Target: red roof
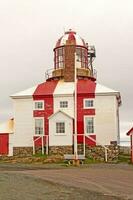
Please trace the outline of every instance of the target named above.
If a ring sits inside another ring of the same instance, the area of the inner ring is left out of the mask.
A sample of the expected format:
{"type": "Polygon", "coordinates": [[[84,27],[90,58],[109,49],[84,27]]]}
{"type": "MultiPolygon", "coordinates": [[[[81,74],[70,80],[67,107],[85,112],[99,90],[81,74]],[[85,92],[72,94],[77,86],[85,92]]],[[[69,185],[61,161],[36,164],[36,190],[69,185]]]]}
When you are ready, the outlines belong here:
{"type": "Polygon", "coordinates": [[[76,32],[71,30],[70,28],[69,31],[65,32],[63,36],[61,38],[60,37],[56,43],[56,48],[62,46],[66,45],[67,41],[72,42],[73,41],[75,45],[77,45],[82,46],[87,48],[87,44],[85,43],[84,39],[79,36],[76,32]]]}
{"type": "Polygon", "coordinates": [[[126,134],[130,136],[131,135],[133,134],[133,126],[126,134]]]}
{"type": "Polygon", "coordinates": [[[89,80],[78,80],[77,89],[78,94],[88,94],[92,95],[92,98],[95,94],[96,86],[96,83],[93,81],[89,80]]]}
{"type": "Polygon", "coordinates": [[[40,84],[39,84],[34,92],[33,96],[47,96],[45,95],[49,96],[47,95],[53,95],[55,89],[58,82],[59,81],[56,80],[52,81],[47,81],[40,84]]]}

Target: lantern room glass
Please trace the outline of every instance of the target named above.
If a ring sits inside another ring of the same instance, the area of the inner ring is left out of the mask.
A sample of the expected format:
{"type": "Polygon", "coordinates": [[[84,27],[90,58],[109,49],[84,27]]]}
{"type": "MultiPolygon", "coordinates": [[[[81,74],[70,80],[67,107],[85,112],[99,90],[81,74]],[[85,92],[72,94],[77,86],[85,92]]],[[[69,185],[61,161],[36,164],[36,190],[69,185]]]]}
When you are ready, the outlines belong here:
{"type": "MultiPolygon", "coordinates": [[[[79,68],[88,68],[88,50],[85,48],[84,47],[76,46],[76,67],[79,68]]],[[[57,69],[64,68],[65,64],[65,56],[64,47],[60,47],[56,49],[55,50],[55,58],[54,56],[55,69],[57,69]]]]}
{"type": "Polygon", "coordinates": [[[63,68],[64,66],[64,48],[62,47],[58,48],[55,50],[55,69],[63,68]]]}
{"type": "Polygon", "coordinates": [[[79,68],[88,68],[88,50],[86,48],[80,47],[76,47],[76,63],[79,68]]]}

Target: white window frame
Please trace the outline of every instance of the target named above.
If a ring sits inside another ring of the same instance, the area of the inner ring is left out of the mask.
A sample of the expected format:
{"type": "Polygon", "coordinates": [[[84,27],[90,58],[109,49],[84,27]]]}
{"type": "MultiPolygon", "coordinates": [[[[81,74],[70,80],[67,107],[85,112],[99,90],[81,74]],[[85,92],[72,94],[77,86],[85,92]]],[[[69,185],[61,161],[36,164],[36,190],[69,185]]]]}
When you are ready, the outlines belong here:
{"type": "Polygon", "coordinates": [[[58,136],[62,136],[66,135],[66,122],[64,121],[55,121],[55,135],[58,136]],[[57,133],[56,130],[56,124],[58,123],[64,123],[65,127],[65,132],[63,133],[57,133]]]}
{"type": "Polygon", "coordinates": [[[34,135],[37,136],[41,136],[45,135],[44,130],[44,117],[35,117],[34,120],[34,135]],[[36,129],[35,131],[36,127],[36,124],[35,123],[36,119],[42,119],[43,123],[43,128],[42,126],[43,130],[43,134],[36,134],[36,129]]]}
{"type": "Polygon", "coordinates": [[[34,101],[34,110],[44,110],[44,101],[42,100],[38,100],[34,101]],[[42,103],[43,107],[42,105],[42,108],[36,108],[35,105],[37,103],[42,103]]]}
{"type": "Polygon", "coordinates": [[[82,101],[84,101],[83,104],[84,109],[93,109],[94,107],[94,99],[87,98],[82,101]],[[93,101],[93,106],[87,107],[86,108],[85,102],[87,101],[93,101]]]}
{"type": "Polygon", "coordinates": [[[96,135],[95,130],[95,116],[93,115],[85,115],[84,118],[84,131],[85,135],[96,135]],[[85,121],[86,123],[86,118],[93,118],[93,131],[94,129],[93,133],[87,133],[86,129],[86,125],[85,121]]]}
{"type": "Polygon", "coordinates": [[[62,109],[67,108],[68,108],[68,101],[66,99],[66,101],[64,100],[59,102],[60,104],[60,108],[64,108],[62,109]],[[66,103],[67,102],[67,106],[66,107],[64,106],[61,107],[61,102],[63,106],[63,103],[66,103]]]}

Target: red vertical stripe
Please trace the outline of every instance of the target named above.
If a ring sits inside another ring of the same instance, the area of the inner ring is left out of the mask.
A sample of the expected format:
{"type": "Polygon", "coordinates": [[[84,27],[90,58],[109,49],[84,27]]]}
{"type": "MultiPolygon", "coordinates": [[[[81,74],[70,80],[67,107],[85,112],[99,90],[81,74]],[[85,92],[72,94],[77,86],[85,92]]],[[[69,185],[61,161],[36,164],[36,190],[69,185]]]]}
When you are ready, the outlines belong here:
{"type": "MultiPolygon", "coordinates": [[[[83,105],[85,97],[86,98],[95,98],[95,94],[96,84],[94,81],[88,80],[78,80],[77,87],[77,130],[78,134],[84,134],[84,116],[87,115],[95,115],[95,109],[84,109],[84,105],[83,105]]],[[[91,141],[90,139],[86,139],[86,143],[92,146],[93,145],[95,145],[95,142],[91,141]]],[[[82,143],[83,138],[80,135],[78,138],[78,143],[82,143]]],[[[92,134],[93,139],[96,139],[95,133],[93,136],[92,134]]]]}
{"type": "Polygon", "coordinates": [[[39,85],[38,86],[33,95],[33,100],[43,100],[44,102],[45,107],[44,110],[34,111],[33,114],[34,117],[44,117],[44,121],[45,133],[43,134],[48,135],[49,133],[49,124],[48,117],[53,114],[54,106],[53,94],[58,82],[59,81],[57,81],[51,80],[53,81],[48,81],[43,83],[39,85]]]}
{"type": "Polygon", "coordinates": [[[130,137],[131,139],[131,161],[133,164],[133,135],[132,133],[130,137]]]}

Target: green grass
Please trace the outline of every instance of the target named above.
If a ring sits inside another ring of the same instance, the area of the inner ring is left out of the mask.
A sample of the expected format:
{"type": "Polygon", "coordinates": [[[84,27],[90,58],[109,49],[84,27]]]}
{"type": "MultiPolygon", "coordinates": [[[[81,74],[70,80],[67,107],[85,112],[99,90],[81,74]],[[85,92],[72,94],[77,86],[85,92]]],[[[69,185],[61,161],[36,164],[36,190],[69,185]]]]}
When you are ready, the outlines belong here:
{"type": "Polygon", "coordinates": [[[87,164],[91,164],[100,163],[102,162],[94,159],[95,158],[88,157],[90,158],[86,158],[84,163],[87,164]]]}
{"type": "Polygon", "coordinates": [[[36,153],[38,154],[32,155],[34,157],[38,157],[47,158],[48,156],[48,155],[40,153],[36,153]]]}
{"type": "Polygon", "coordinates": [[[118,158],[118,162],[121,163],[130,163],[130,155],[126,154],[120,154],[118,158]]]}

